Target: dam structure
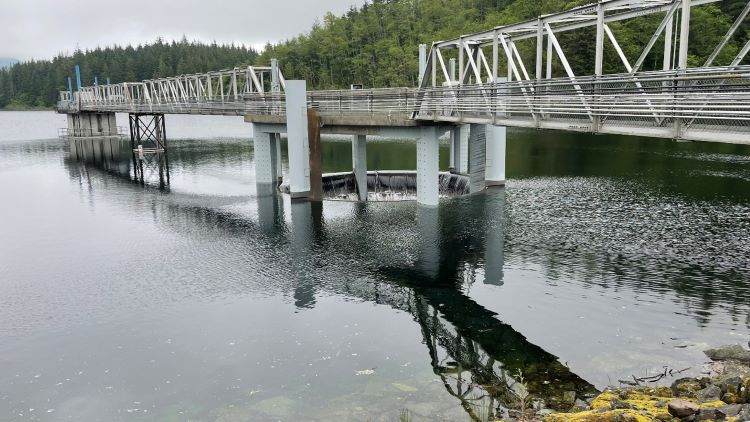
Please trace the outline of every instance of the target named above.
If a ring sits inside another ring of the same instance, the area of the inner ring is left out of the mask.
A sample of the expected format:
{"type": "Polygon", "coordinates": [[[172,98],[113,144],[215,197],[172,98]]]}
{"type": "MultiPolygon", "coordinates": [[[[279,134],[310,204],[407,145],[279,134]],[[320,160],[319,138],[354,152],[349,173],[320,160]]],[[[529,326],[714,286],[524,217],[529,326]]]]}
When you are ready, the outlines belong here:
{"type": "Polygon", "coordinates": [[[253,128],[257,183],[266,191],[275,191],[281,177],[281,134],[287,134],[289,159],[288,190],[293,199],[322,200],[320,134],[351,135],[353,175],[358,200],[367,200],[368,176],[366,149],[368,137],[377,136],[415,140],[417,149],[416,176],[417,203],[436,207],[440,198],[439,138],[450,137],[450,171],[465,178],[469,193],[505,183],[506,127],[518,127],[629,135],[695,141],[750,143],[750,66],[743,64],[750,48],[748,39],[730,63],[718,66],[714,63],[729,41],[734,38],[750,12],[749,1],[719,43],[699,66],[689,67],[688,56],[691,9],[717,0],[607,0],[453,39],[419,45],[419,75],[417,87],[308,91],[305,80],[285,80],[276,59],[267,66],[253,66],[159,79],[90,86],[61,92],[57,110],[68,115],[67,139],[96,142],[125,134],[115,122],[115,112],[128,113],[131,145],[138,153],[166,151],[165,114],[186,114],[242,116],[253,128]],[[625,55],[610,24],[654,15],[662,18],[638,58],[625,55]],[[587,28],[595,29],[595,37],[581,37],[581,43],[594,43],[593,73],[575,75],[557,35],[587,28]],[[605,46],[617,53],[622,72],[614,74],[603,74],[605,46]],[[660,41],[663,52],[662,69],[645,71],[642,66],[660,41]],[[533,60],[526,64],[519,45],[533,46],[533,60]],[[563,66],[563,76],[553,74],[553,59],[563,66]]]}

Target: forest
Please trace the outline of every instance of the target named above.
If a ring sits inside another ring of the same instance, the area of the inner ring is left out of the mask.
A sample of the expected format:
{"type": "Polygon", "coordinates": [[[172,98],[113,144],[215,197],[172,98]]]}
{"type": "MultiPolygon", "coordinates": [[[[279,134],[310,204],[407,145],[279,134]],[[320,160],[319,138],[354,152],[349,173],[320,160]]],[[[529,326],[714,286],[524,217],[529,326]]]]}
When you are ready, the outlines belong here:
{"type": "Polygon", "coordinates": [[[258,53],[252,49],[241,45],[221,45],[190,42],[185,38],[179,41],[167,42],[160,38],[151,44],[125,47],[117,46],[84,51],[78,50],[72,55],[59,55],[51,60],[38,60],[18,63],[8,68],[0,69],[0,109],[21,109],[50,107],[58,100],[58,92],[67,88],[67,76],[74,76],[74,64],[80,64],[82,85],[93,85],[95,75],[102,84],[109,78],[111,82],[137,81],[154,78],[229,68],[244,64],[253,64],[257,59],[258,53]]]}
{"type": "MultiPolygon", "coordinates": [[[[353,7],[341,17],[328,13],[307,32],[275,44],[267,44],[261,53],[240,45],[204,44],[185,40],[166,42],[160,39],[150,45],[100,48],[88,51],[77,51],[71,56],[60,55],[54,59],[25,62],[0,71],[0,108],[50,107],[57,98],[57,91],[65,89],[66,79],[77,62],[81,66],[84,85],[92,84],[95,74],[102,80],[108,77],[112,82],[135,81],[150,78],[230,68],[247,64],[268,64],[271,58],[278,58],[285,78],[304,78],[312,89],[344,88],[355,82],[369,87],[412,86],[416,85],[418,45],[451,38],[587,4],[591,0],[370,0],[359,8],[353,7]]],[[[692,8],[689,59],[691,67],[702,64],[746,4],[746,0],[726,0],[692,8]]],[[[635,61],[664,15],[655,14],[643,18],[612,23],[611,28],[631,63],[635,61]]],[[[582,75],[593,74],[594,28],[587,28],[560,34],[558,38],[575,73],[582,75]]],[[[743,25],[716,60],[715,64],[728,64],[750,35],[750,18],[743,25]]],[[[626,71],[613,47],[605,41],[604,73],[616,73],[626,71]]],[[[517,44],[525,63],[533,63],[535,47],[532,39],[517,44]]],[[[660,68],[663,50],[654,48],[644,63],[643,70],[660,68]]],[[[553,60],[553,76],[562,76],[564,72],[559,60],[553,60]]]]}

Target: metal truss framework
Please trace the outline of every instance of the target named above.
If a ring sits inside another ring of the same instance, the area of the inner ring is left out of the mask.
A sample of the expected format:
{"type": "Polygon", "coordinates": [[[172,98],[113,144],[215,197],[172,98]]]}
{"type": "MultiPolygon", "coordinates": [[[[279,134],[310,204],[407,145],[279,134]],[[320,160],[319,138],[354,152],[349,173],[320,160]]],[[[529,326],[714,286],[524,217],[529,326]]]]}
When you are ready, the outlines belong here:
{"type": "MultiPolygon", "coordinates": [[[[729,65],[716,67],[714,61],[750,13],[750,1],[701,67],[688,68],[687,55],[691,8],[718,0],[607,0],[516,24],[433,44],[429,53],[426,46],[420,46],[420,79],[418,88],[312,91],[307,94],[308,105],[318,109],[321,116],[332,113],[354,118],[362,114],[376,114],[403,119],[557,129],[722,142],[750,143],[750,66],[740,65],[750,50],[749,39],[729,65]],[[631,65],[608,24],[663,12],[662,19],[637,59],[631,65]],[[575,76],[556,34],[587,27],[596,28],[594,75],[575,76]],[[604,38],[609,40],[622,63],[623,73],[603,75],[604,38]],[[664,56],[662,70],[645,72],[641,70],[646,58],[663,34],[664,56]],[[533,79],[515,43],[527,39],[537,40],[533,79]],[[446,49],[458,50],[459,79],[455,77],[455,62],[452,58],[447,69],[443,53],[446,49]],[[552,59],[556,56],[564,68],[565,76],[552,78],[552,59]],[[501,60],[507,67],[507,77],[498,77],[501,60]],[[484,52],[489,46],[492,50],[489,56],[484,52]]],[[[135,113],[178,113],[240,115],[251,113],[283,116],[285,112],[284,79],[273,59],[270,67],[255,67],[131,83],[82,88],[78,93],[62,92],[58,111],[72,113],[80,111],[121,111],[135,113]],[[272,81],[268,87],[265,75],[272,81]]]]}
{"type": "MultiPolygon", "coordinates": [[[[501,76],[508,81],[523,81],[552,79],[552,59],[556,55],[563,67],[568,78],[572,80],[576,78],[556,34],[594,26],[596,30],[593,76],[601,76],[603,71],[603,55],[606,36],[620,59],[625,72],[634,75],[640,70],[646,58],[660,37],[664,34],[664,49],[663,70],[687,68],[688,39],[691,8],[719,0],[608,0],[575,8],[563,12],[541,16],[536,19],[516,24],[495,27],[491,30],[433,43],[428,55],[425,50],[420,52],[420,88],[492,83],[501,81],[498,71],[502,60],[507,69],[507,76],[501,76]],[[609,25],[613,22],[628,20],[658,13],[666,13],[633,65],[625,55],[609,25]],[[532,38],[536,41],[536,53],[533,68],[525,64],[515,43],[532,38]],[[458,50],[458,79],[452,66],[447,67],[443,55],[445,49],[458,50]],[[536,72],[530,76],[528,69],[532,69],[536,72]],[[485,54],[485,48],[491,48],[491,52],[485,54]],[[546,43],[546,67],[545,62],[545,39],[546,43]]],[[[735,33],[750,11],[750,1],[704,64],[703,68],[711,66],[718,55],[735,33]]],[[[750,39],[729,66],[738,66],[750,50],[750,39]]],[[[528,87],[529,92],[533,92],[533,87],[528,87]]]]}
{"type": "Polygon", "coordinates": [[[268,67],[256,66],[165,78],[105,85],[82,87],[78,92],[61,91],[60,101],[68,108],[74,110],[93,110],[153,112],[167,111],[173,113],[202,113],[211,114],[212,109],[220,113],[227,105],[244,103],[247,99],[271,99],[277,97],[284,90],[285,81],[276,61],[272,59],[272,65],[268,67]]]}
{"type": "Polygon", "coordinates": [[[129,115],[130,137],[132,150],[141,153],[146,152],[164,152],[167,148],[167,143],[164,114],[153,114],[131,113],[129,115]]]}

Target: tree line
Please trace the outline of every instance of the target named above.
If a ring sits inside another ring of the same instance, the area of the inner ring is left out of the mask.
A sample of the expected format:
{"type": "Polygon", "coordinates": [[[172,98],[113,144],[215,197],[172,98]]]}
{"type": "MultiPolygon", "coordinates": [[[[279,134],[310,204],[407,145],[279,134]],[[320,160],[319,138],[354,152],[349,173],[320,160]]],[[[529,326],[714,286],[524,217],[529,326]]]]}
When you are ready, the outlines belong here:
{"type": "MultiPolygon", "coordinates": [[[[100,48],[58,56],[52,59],[24,62],[0,71],[0,108],[38,106],[49,107],[56,101],[59,90],[66,89],[66,77],[71,75],[75,63],[80,64],[84,85],[91,85],[96,74],[102,82],[107,76],[113,82],[130,81],[228,68],[254,63],[267,65],[271,58],[278,58],[285,78],[304,78],[312,89],[346,88],[355,82],[370,87],[415,86],[418,76],[418,45],[455,37],[564,10],[591,2],[586,0],[370,0],[360,7],[353,7],[340,17],[329,13],[308,32],[275,44],[268,44],[261,53],[241,45],[221,45],[182,41],[166,42],[160,39],[149,45],[100,48]]],[[[702,64],[743,8],[747,0],[726,0],[692,8],[689,59],[691,67],[702,64]]],[[[636,60],[665,14],[661,13],[627,21],[613,22],[610,26],[631,64],[636,60]]],[[[574,72],[579,75],[594,74],[594,27],[559,34],[558,39],[574,72]]],[[[718,57],[714,64],[728,64],[750,35],[750,26],[746,22],[718,57]]],[[[614,48],[605,40],[604,73],[618,73],[626,71],[614,48]]],[[[641,70],[660,69],[663,59],[662,38],[645,60],[641,70]]],[[[516,44],[525,63],[532,65],[535,55],[535,40],[524,40],[516,44]]],[[[564,76],[564,70],[560,61],[553,57],[553,76],[564,76]]],[[[505,73],[505,64],[501,61],[501,74],[505,73]]]]}
{"type": "MultiPolygon", "coordinates": [[[[351,83],[360,83],[370,87],[415,86],[418,76],[418,44],[450,39],[463,35],[487,30],[496,26],[521,22],[589,3],[593,0],[371,0],[360,8],[352,8],[343,16],[328,14],[307,33],[274,45],[267,45],[258,60],[267,61],[273,57],[278,58],[286,78],[302,78],[315,88],[345,88],[351,83]]],[[[746,0],[725,0],[718,3],[693,7],[691,15],[689,62],[691,66],[700,66],[727,31],[746,4],[746,0]]],[[[609,24],[630,63],[634,63],[665,15],[657,14],[609,24]]],[[[595,28],[591,27],[557,34],[575,75],[594,75],[595,28]]],[[[749,36],[750,26],[747,21],[723,50],[714,64],[729,64],[749,36]]],[[[604,73],[622,73],[626,71],[616,51],[605,37],[604,73]]],[[[663,61],[663,34],[642,65],[642,70],[661,69],[663,61]]],[[[535,39],[518,41],[517,46],[530,74],[534,72],[535,39]]],[[[553,56],[553,76],[565,76],[565,71],[561,62],[553,56]]],[[[500,59],[501,75],[506,72],[506,64],[500,59]]],[[[447,52],[445,59],[456,57],[455,53],[447,52]]]]}
{"type": "Polygon", "coordinates": [[[230,68],[244,64],[253,64],[256,60],[259,54],[251,48],[242,45],[210,44],[189,41],[184,37],[179,41],[167,42],[160,38],[151,44],[134,46],[118,46],[88,50],[77,50],[71,55],[60,54],[51,60],[35,60],[18,63],[8,68],[0,69],[0,109],[28,108],[33,107],[50,107],[58,100],[58,91],[67,89],[67,77],[71,75],[75,88],[74,64],[80,65],[82,84],[86,86],[93,85],[95,76],[101,85],[108,79],[113,83],[140,80],[230,68]]]}

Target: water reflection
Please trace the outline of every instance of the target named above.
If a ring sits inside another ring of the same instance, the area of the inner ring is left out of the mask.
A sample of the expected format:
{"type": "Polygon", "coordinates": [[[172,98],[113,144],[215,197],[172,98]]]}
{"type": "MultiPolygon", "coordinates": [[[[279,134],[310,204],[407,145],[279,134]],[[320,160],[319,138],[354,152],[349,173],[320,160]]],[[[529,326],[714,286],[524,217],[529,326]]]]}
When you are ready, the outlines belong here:
{"type": "Polygon", "coordinates": [[[171,221],[188,221],[235,235],[239,232],[249,236],[261,236],[261,242],[272,248],[287,244],[286,260],[275,264],[289,267],[291,296],[296,310],[315,308],[318,290],[334,292],[388,306],[409,313],[420,328],[426,349],[425,357],[447,393],[454,397],[471,418],[478,420],[481,414],[502,415],[503,410],[517,408],[521,377],[532,397],[553,408],[564,409],[570,404],[562,401],[563,392],[574,391],[579,398],[590,396],[595,390],[594,386],[572,372],[553,355],[526,340],[523,335],[499,320],[497,314],[484,308],[468,296],[467,290],[478,279],[487,284],[502,285],[503,279],[506,196],[504,188],[495,188],[485,194],[475,195],[452,207],[433,208],[417,206],[398,213],[414,213],[411,218],[391,215],[387,208],[365,203],[351,203],[351,213],[327,223],[324,216],[325,204],[291,200],[259,185],[256,200],[257,222],[217,209],[165,201],[153,202],[155,222],[171,225],[171,221]],[[410,263],[403,262],[399,244],[393,243],[384,250],[382,243],[372,241],[383,235],[376,231],[383,218],[409,222],[415,241],[414,248],[406,245],[401,252],[414,257],[410,263]],[[344,277],[334,281],[321,279],[318,269],[330,265],[335,256],[343,256],[378,276],[376,280],[344,277]],[[287,222],[285,208],[291,218],[287,222]],[[476,221],[485,222],[477,228],[476,221]]]}
{"type": "MultiPolygon", "coordinates": [[[[548,406],[562,409],[569,405],[562,401],[562,392],[574,391],[578,397],[587,397],[595,391],[594,387],[562,365],[556,357],[527,341],[522,334],[497,319],[497,315],[479,305],[465,294],[464,289],[476,278],[463,273],[474,273],[485,266],[484,283],[502,285],[503,250],[504,188],[499,188],[474,200],[475,205],[462,210],[463,221],[470,222],[481,216],[493,216],[490,235],[485,239],[458,233],[466,227],[441,220],[438,208],[417,207],[416,216],[417,257],[413,265],[394,267],[379,259],[375,269],[387,281],[374,290],[351,280],[342,280],[329,288],[408,312],[420,326],[430,363],[448,393],[458,399],[461,405],[472,418],[479,420],[478,407],[491,408],[490,416],[499,409],[517,408],[521,375],[531,395],[538,400],[543,398],[548,406]]],[[[327,237],[322,219],[322,203],[291,202],[292,269],[296,276],[294,291],[295,307],[311,307],[315,305],[315,284],[309,270],[316,265],[313,248],[325,242],[327,250],[344,251],[366,261],[368,256],[377,255],[374,246],[353,249],[348,245],[359,244],[355,238],[327,237]],[[312,263],[304,258],[313,256],[312,263]]],[[[263,196],[258,203],[259,223],[267,234],[275,235],[287,231],[281,221],[283,202],[273,196],[263,196]],[[270,226],[276,228],[277,232],[269,231],[270,226]]],[[[344,222],[355,227],[367,226],[361,220],[371,219],[376,211],[358,202],[351,219],[344,222]]],[[[369,239],[369,233],[353,230],[350,235],[369,239]]]]}
{"type": "MultiPolygon", "coordinates": [[[[439,209],[423,209],[411,204],[298,204],[259,186],[254,196],[251,170],[234,179],[224,178],[211,194],[198,194],[182,175],[240,173],[251,158],[252,149],[244,143],[218,143],[206,146],[187,142],[170,150],[173,185],[167,196],[160,190],[158,165],[149,173],[145,183],[133,176],[133,163],[65,161],[67,170],[101,217],[112,203],[129,219],[141,218],[139,226],[177,240],[168,251],[173,267],[148,269],[159,273],[158,282],[139,281],[167,298],[181,294],[202,300],[260,292],[283,296],[290,310],[303,318],[330,305],[330,296],[388,306],[415,321],[424,344],[423,363],[430,365],[431,376],[470,415],[478,416],[481,408],[515,407],[520,370],[534,396],[548,399],[548,405],[564,407],[557,399],[563,391],[575,391],[579,398],[591,393],[597,372],[589,367],[572,371],[556,357],[566,342],[544,342],[544,337],[575,335],[582,327],[571,324],[560,334],[542,326],[543,337],[529,335],[549,315],[557,319],[559,297],[545,297],[550,292],[575,296],[570,302],[587,315],[602,315],[623,304],[620,297],[635,291],[645,303],[657,305],[624,314],[616,326],[602,328],[614,332],[630,328],[649,343],[650,349],[635,345],[621,346],[628,351],[671,349],[657,344],[672,333],[667,327],[684,324],[681,334],[697,330],[693,317],[710,332],[730,331],[722,322],[727,315],[739,324],[748,324],[746,259],[747,205],[742,199],[712,201],[691,199],[681,184],[676,194],[663,186],[660,179],[625,180],[605,177],[607,169],[598,163],[591,172],[585,168],[602,160],[577,158],[583,169],[567,170],[558,163],[546,169],[524,168],[520,159],[513,164],[525,177],[510,180],[508,188],[444,202],[439,209]],[[477,292],[489,292],[494,296],[554,309],[539,312],[529,324],[506,324],[509,316],[502,307],[488,305],[477,292]],[[519,279],[532,272],[555,290],[534,285],[518,294],[519,279]],[[245,196],[230,196],[226,185],[234,183],[245,196]]],[[[20,146],[18,156],[58,158],[59,148],[20,146]]],[[[145,303],[152,299],[139,290],[106,292],[121,303],[134,296],[145,303]]],[[[300,356],[282,344],[287,326],[279,324],[278,343],[268,350],[300,356]]],[[[590,343],[574,344],[575,350],[618,347],[590,343]]],[[[253,338],[259,330],[255,321],[240,328],[253,338]]],[[[340,330],[340,326],[318,322],[318,329],[340,330]]],[[[521,150],[534,142],[510,144],[521,150]]],[[[125,277],[109,289],[132,282],[125,277]]],[[[201,337],[196,330],[187,329],[186,336],[201,337]]],[[[632,374],[612,371],[613,378],[632,374]]],[[[247,367],[246,360],[230,368],[247,367]]],[[[338,314],[325,316],[338,323],[338,314]]],[[[12,148],[3,158],[17,154],[12,148]]],[[[406,328],[393,326],[394,334],[406,328]]],[[[599,320],[584,330],[597,328],[599,320]]],[[[671,361],[651,359],[661,365],[671,361]]]]}
{"type": "Polygon", "coordinates": [[[91,139],[79,139],[73,138],[68,142],[69,148],[69,153],[67,158],[70,162],[69,168],[73,173],[85,174],[88,168],[98,168],[108,173],[128,178],[144,186],[154,187],[168,193],[170,184],[169,161],[167,152],[138,152],[133,149],[129,141],[122,139],[111,138],[91,139]],[[73,161],[79,165],[72,165],[73,161]]]}

